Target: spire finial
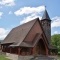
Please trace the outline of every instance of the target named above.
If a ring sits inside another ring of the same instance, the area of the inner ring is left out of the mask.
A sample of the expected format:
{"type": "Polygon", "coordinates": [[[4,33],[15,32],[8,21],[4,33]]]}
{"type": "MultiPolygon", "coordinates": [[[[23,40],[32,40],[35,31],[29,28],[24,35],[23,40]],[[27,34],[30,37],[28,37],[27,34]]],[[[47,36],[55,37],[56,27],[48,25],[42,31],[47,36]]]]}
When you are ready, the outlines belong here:
{"type": "Polygon", "coordinates": [[[46,9],[46,6],[44,6],[45,8],[44,15],[43,13],[42,20],[44,19],[46,19],[50,20],[50,18],[46,9]]]}
{"type": "Polygon", "coordinates": [[[45,5],[45,9],[46,11],[46,7],[45,5]]]}

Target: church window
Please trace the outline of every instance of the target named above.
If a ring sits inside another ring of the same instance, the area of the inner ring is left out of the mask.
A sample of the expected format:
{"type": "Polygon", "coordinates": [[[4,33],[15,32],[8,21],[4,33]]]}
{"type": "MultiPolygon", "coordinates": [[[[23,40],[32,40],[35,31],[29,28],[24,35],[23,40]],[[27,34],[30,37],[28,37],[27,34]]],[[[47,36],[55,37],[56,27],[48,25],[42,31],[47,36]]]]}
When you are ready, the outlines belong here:
{"type": "Polygon", "coordinates": [[[50,23],[47,23],[47,26],[50,26],[50,23]]]}

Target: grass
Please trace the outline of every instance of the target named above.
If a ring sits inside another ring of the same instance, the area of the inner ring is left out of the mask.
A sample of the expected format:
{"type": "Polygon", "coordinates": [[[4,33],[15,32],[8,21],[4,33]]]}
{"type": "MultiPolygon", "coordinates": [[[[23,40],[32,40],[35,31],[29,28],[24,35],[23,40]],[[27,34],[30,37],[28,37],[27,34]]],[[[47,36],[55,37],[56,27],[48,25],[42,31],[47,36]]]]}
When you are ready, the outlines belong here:
{"type": "Polygon", "coordinates": [[[4,55],[0,55],[0,60],[11,60],[5,57],[7,56],[4,55]]]}
{"type": "Polygon", "coordinates": [[[60,55],[59,55],[57,60],[60,60],[60,55]]]}

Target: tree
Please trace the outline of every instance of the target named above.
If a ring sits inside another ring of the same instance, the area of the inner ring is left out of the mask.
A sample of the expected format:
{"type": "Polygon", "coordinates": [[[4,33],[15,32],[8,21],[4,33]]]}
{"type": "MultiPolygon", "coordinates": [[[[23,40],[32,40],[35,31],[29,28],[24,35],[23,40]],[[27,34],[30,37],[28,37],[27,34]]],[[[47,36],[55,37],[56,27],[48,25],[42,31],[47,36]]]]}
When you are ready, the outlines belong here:
{"type": "Polygon", "coordinates": [[[59,53],[60,51],[60,34],[56,34],[51,37],[51,41],[52,45],[56,47],[58,50],[59,53]]]}

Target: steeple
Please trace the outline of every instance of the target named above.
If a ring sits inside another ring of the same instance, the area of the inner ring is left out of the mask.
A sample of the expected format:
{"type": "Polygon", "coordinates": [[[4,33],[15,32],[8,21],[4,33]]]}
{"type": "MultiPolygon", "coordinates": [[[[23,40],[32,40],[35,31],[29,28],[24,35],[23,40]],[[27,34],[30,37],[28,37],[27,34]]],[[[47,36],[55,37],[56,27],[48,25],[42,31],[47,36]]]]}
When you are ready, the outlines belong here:
{"type": "Polygon", "coordinates": [[[43,13],[42,20],[48,19],[46,20],[51,20],[45,7],[44,15],[43,13]]]}
{"type": "Polygon", "coordinates": [[[51,20],[46,9],[46,7],[44,13],[45,14],[43,14],[41,22],[42,24],[43,29],[47,38],[49,45],[51,41],[51,20]]]}

